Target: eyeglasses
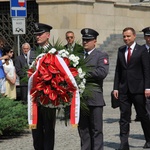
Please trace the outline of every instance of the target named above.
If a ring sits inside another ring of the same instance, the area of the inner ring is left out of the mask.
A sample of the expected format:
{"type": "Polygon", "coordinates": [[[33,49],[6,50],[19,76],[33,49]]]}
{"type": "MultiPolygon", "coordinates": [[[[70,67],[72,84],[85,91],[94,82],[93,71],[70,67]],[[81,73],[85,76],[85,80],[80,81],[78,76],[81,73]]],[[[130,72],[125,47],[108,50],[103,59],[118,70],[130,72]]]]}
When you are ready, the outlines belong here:
{"type": "Polygon", "coordinates": [[[73,36],[67,36],[69,37],[65,37],[68,39],[73,39],[73,36]]]}
{"type": "Polygon", "coordinates": [[[10,53],[13,53],[13,51],[10,51],[10,53]]]}

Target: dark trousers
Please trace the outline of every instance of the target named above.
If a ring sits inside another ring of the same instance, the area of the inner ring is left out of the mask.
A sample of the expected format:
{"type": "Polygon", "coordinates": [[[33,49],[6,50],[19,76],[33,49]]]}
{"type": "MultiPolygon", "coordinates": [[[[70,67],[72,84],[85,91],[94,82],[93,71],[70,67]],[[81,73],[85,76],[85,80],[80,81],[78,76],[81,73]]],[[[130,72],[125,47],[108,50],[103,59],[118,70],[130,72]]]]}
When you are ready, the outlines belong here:
{"type": "Polygon", "coordinates": [[[37,150],[53,150],[54,148],[55,132],[56,113],[56,109],[48,108],[42,106],[38,106],[38,118],[37,129],[33,129],[32,131],[33,141],[34,149],[37,150]]]}
{"type": "Polygon", "coordinates": [[[150,124],[150,120],[149,120],[145,106],[145,98],[144,94],[132,94],[129,92],[126,94],[121,94],[121,92],[119,96],[120,104],[120,113],[121,111],[120,118],[120,133],[121,147],[127,146],[129,145],[128,141],[130,126],[131,108],[132,104],[132,102],[134,106],[137,114],[139,117],[141,121],[141,125],[144,133],[145,139],[148,142],[150,142],[150,129],[149,131],[150,124]]]}
{"type": "Polygon", "coordinates": [[[81,150],[103,150],[103,107],[95,106],[89,106],[89,112],[88,114],[84,112],[81,109],[80,113],[80,117],[78,129],[79,134],[81,141],[81,150]]]}
{"type": "Polygon", "coordinates": [[[146,101],[146,109],[150,120],[150,98],[147,98],[146,101]]]}
{"type": "Polygon", "coordinates": [[[21,101],[22,99],[23,103],[27,104],[27,95],[28,89],[27,85],[21,85],[20,90],[20,95],[21,93],[20,97],[21,95],[21,101]]]}

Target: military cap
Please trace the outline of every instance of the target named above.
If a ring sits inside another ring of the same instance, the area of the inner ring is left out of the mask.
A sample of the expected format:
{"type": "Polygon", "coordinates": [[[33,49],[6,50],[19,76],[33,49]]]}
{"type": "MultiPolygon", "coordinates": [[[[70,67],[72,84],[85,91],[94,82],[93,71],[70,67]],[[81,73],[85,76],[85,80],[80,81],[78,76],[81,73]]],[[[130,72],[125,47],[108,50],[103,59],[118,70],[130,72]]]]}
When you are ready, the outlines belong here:
{"type": "Polygon", "coordinates": [[[147,27],[142,30],[142,31],[144,34],[145,35],[149,35],[150,37],[150,27],[147,27]]]}
{"type": "Polygon", "coordinates": [[[85,28],[81,30],[82,38],[83,39],[96,39],[99,34],[98,32],[92,29],[88,28],[85,28]]]}
{"type": "Polygon", "coordinates": [[[45,32],[51,32],[49,31],[53,28],[52,27],[46,24],[40,23],[35,23],[34,26],[35,24],[35,29],[34,34],[41,34],[45,32]]]}

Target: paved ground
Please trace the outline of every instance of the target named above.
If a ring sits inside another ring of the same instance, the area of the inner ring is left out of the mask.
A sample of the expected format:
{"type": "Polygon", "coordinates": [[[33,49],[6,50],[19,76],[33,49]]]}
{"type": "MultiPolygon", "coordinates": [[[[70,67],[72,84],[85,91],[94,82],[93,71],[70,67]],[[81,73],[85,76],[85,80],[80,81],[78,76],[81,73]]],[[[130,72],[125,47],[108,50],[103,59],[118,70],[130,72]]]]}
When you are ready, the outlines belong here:
{"type": "MultiPolygon", "coordinates": [[[[110,92],[112,89],[112,82],[107,82],[105,83],[104,84],[104,94],[107,107],[106,105],[104,108],[104,122],[103,120],[104,126],[104,149],[107,150],[113,150],[119,146],[119,123],[118,125],[119,117],[119,111],[117,107],[117,109],[113,109],[111,108],[110,99],[110,92]]],[[[71,124],[66,127],[62,121],[58,120],[57,122],[56,129],[56,133],[55,150],[80,150],[80,140],[76,128],[71,127],[71,124]]],[[[32,138],[30,130],[27,130],[27,133],[19,137],[10,138],[6,139],[0,139],[0,150],[33,150],[32,142],[32,138]]],[[[130,125],[131,127],[129,142],[130,142],[130,150],[141,150],[144,148],[142,148],[145,142],[144,139],[140,124],[140,122],[134,122],[135,116],[135,112],[133,108],[132,115],[132,121],[130,125]]]]}

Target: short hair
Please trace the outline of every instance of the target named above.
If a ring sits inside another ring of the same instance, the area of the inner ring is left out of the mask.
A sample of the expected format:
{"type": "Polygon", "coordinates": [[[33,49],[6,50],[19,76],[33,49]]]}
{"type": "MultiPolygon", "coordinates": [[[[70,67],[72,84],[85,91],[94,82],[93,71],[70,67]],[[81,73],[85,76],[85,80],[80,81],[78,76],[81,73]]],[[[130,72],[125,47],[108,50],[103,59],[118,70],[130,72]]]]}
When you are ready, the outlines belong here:
{"type": "Polygon", "coordinates": [[[27,43],[22,44],[22,49],[26,44],[29,48],[30,49],[31,49],[30,44],[26,42],[27,43]]]}
{"type": "Polygon", "coordinates": [[[73,31],[68,31],[67,30],[66,35],[69,33],[75,34],[74,33],[73,31]]]}
{"type": "Polygon", "coordinates": [[[130,27],[127,27],[123,29],[123,33],[129,30],[131,30],[134,35],[136,34],[136,30],[135,32],[134,28],[130,27]]]}

